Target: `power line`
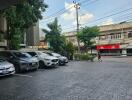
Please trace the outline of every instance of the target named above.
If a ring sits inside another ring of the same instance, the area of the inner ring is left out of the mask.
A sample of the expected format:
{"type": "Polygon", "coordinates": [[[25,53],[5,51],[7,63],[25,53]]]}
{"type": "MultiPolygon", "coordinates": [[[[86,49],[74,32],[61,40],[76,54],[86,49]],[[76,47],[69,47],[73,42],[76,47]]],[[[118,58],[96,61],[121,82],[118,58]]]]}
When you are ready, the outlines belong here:
{"type": "MultiPolygon", "coordinates": [[[[112,9],[112,11],[105,12],[103,15],[107,15],[112,12],[115,12],[116,11],[125,6],[126,4],[124,4],[119,7],[112,9]],[[118,9],[118,8],[119,8],[119,9],[118,9]]],[[[85,5],[82,7],[87,6],[96,2],[100,0],[95,0],[91,2],[86,5],[85,5]]],[[[74,26],[71,27],[74,28],[74,26]]],[[[128,4],[130,3],[126,3],[128,4]]],[[[69,25],[68,24],[68,26],[69,26],[69,25]]]]}
{"type": "MultiPolygon", "coordinates": [[[[89,23],[95,22],[106,18],[109,17],[117,15],[121,13],[123,13],[132,9],[132,8],[128,8],[130,9],[126,9],[122,11],[112,14],[108,15],[104,17],[99,18],[90,22],[88,22],[80,25],[85,25],[89,23]]],[[[70,27],[64,29],[70,29],[76,27],[74,26],[70,27]]]]}
{"type": "Polygon", "coordinates": [[[83,7],[85,7],[98,1],[100,0],[95,0],[93,1],[92,1],[88,3],[86,2],[84,5],[83,3],[83,7]]]}
{"type": "MultiPolygon", "coordinates": [[[[90,23],[93,22],[104,19],[108,17],[114,16],[119,14],[122,13],[123,13],[132,9],[132,8],[130,8],[125,10],[112,14],[109,15],[95,20],[90,22],[90,23]]],[[[87,24],[89,22],[82,24],[83,25],[87,24]]]]}
{"type": "MultiPolygon", "coordinates": [[[[49,19],[50,21],[51,18],[59,16],[66,12],[74,7],[75,6],[72,6],[67,9],[63,8],[56,12],[50,15],[43,20],[48,20],[49,19]]],[[[79,4],[82,4],[86,2],[89,2],[89,0],[83,0],[85,1],[78,0],[79,4]],[[82,2],[79,2],[80,1],[82,2]]]]}
{"type": "MultiPolygon", "coordinates": [[[[131,22],[132,21],[132,17],[129,18],[125,20],[119,20],[121,21],[117,23],[124,22],[131,22]]],[[[69,29],[73,28],[75,27],[71,27],[69,29]]],[[[76,30],[71,30],[74,31],[76,30]]],[[[69,31],[64,31],[67,32],[69,31]]],[[[115,24],[116,24],[116,23],[115,22],[115,24]]],[[[95,26],[95,25],[94,24],[94,26],[95,26]]]]}

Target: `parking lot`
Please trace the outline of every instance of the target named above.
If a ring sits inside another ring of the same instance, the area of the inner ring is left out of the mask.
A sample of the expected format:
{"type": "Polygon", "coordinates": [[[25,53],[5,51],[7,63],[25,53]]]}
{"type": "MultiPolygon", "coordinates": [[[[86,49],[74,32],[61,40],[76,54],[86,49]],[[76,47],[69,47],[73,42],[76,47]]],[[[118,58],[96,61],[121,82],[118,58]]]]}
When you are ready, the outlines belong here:
{"type": "Polygon", "coordinates": [[[132,100],[132,67],[130,63],[126,63],[113,61],[114,62],[110,61],[106,60],[108,61],[99,62],[95,61],[96,62],[81,62],[73,61],[66,65],[68,66],[61,66],[57,68],[47,69],[40,69],[37,71],[19,74],[16,74],[13,76],[6,77],[0,78],[0,100],[132,100]]]}

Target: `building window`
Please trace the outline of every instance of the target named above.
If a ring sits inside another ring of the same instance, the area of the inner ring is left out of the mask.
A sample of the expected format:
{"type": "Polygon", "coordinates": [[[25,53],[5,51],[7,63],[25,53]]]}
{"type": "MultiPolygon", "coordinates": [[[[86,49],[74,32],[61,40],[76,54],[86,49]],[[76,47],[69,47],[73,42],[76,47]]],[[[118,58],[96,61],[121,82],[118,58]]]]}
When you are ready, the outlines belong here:
{"type": "Polygon", "coordinates": [[[117,33],[116,35],[116,39],[121,39],[121,33],[117,33]]]}
{"type": "Polygon", "coordinates": [[[132,31],[131,31],[129,32],[128,33],[128,38],[132,38],[132,31]]]}
{"type": "Polygon", "coordinates": [[[100,36],[99,35],[99,40],[106,40],[106,36],[104,35],[100,36]]]}

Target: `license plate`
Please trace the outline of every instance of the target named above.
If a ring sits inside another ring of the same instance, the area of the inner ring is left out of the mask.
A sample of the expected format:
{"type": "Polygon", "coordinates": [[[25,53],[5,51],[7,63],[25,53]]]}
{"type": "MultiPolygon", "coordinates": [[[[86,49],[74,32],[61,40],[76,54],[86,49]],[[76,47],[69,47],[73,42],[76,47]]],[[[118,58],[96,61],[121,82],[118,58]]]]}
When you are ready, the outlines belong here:
{"type": "Polygon", "coordinates": [[[32,65],[35,65],[37,63],[32,63],[32,65]]]}

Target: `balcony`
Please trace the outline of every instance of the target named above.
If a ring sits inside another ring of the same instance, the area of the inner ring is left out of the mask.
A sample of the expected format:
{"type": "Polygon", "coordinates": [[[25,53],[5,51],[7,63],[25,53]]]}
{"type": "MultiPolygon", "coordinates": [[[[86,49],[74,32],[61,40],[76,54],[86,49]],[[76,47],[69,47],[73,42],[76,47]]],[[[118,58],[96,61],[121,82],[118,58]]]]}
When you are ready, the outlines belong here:
{"type": "Polygon", "coordinates": [[[119,44],[124,42],[123,39],[113,39],[111,40],[100,40],[96,41],[96,44],[101,45],[114,44],[119,44]]]}

